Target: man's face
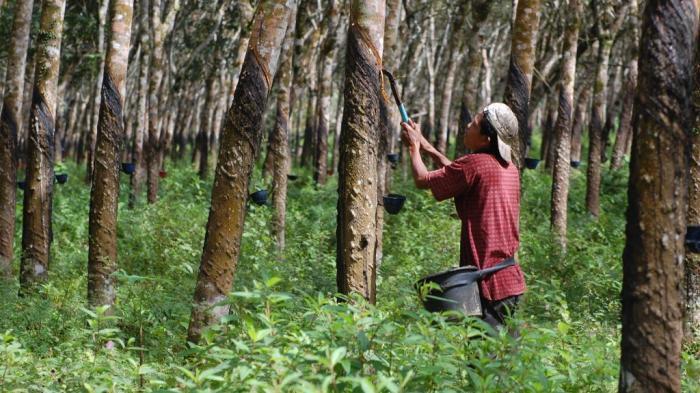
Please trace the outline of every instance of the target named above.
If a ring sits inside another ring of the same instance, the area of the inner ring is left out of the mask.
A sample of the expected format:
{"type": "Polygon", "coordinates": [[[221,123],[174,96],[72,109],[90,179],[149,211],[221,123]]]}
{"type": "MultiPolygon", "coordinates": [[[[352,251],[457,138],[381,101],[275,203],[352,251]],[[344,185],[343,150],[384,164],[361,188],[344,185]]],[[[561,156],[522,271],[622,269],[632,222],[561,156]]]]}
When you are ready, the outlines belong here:
{"type": "Polygon", "coordinates": [[[483,116],[483,112],[479,112],[472,120],[467,127],[467,130],[464,137],[464,143],[466,148],[472,151],[479,150],[488,146],[490,142],[488,136],[481,133],[481,122],[484,121],[483,116]]]}

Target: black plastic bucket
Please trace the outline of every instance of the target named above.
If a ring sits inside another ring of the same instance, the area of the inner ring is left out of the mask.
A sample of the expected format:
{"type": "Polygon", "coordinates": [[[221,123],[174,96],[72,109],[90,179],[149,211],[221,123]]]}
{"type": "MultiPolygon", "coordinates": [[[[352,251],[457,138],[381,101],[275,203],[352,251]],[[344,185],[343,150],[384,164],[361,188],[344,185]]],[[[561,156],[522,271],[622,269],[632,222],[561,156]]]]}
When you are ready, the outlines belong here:
{"type": "Polygon", "coordinates": [[[122,172],[129,175],[133,174],[135,171],[135,163],[122,163],[121,166],[122,172]]]}
{"type": "Polygon", "coordinates": [[[399,213],[405,203],[406,197],[402,195],[396,194],[389,194],[383,197],[384,207],[389,214],[395,214],[399,213]]]}
{"type": "Polygon", "coordinates": [[[68,174],[66,173],[59,173],[61,174],[56,174],[55,177],[56,181],[60,184],[63,184],[67,182],[68,178],[68,174]]]}
{"type": "Polygon", "coordinates": [[[268,195],[268,191],[264,189],[263,190],[259,190],[249,195],[253,202],[259,205],[264,205],[267,201],[268,195]]]}
{"type": "Polygon", "coordinates": [[[417,281],[414,285],[425,308],[431,312],[456,311],[472,316],[481,316],[482,312],[478,284],[479,275],[478,270],[475,266],[467,266],[452,269],[425,277],[417,281]],[[428,290],[425,296],[421,296],[421,290],[424,285],[430,283],[438,284],[439,288],[433,288],[428,290]]]}
{"type": "Polygon", "coordinates": [[[531,158],[525,158],[525,164],[528,169],[536,169],[540,161],[539,159],[531,158]]]}

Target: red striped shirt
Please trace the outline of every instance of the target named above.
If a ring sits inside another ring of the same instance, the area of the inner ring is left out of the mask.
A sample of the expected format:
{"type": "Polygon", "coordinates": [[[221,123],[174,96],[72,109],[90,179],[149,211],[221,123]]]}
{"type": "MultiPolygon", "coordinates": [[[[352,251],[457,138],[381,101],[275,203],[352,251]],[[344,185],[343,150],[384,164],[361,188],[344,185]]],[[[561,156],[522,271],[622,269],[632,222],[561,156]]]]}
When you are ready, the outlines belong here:
{"type": "MultiPolygon", "coordinates": [[[[456,160],[450,165],[428,173],[428,184],[435,198],[439,201],[454,198],[456,209],[461,221],[460,266],[473,265],[481,269],[487,268],[515,255],[519,245],[520,182],[518,171],[514,163],[504,167],[492,154],[478,153],[464,156],[456,160]]],[[[481,295],[486,299],[494,301],[521,294],[525,292],[525,282],[521,267],[517,264],[491,275],[480,282],[481,295]]]]}

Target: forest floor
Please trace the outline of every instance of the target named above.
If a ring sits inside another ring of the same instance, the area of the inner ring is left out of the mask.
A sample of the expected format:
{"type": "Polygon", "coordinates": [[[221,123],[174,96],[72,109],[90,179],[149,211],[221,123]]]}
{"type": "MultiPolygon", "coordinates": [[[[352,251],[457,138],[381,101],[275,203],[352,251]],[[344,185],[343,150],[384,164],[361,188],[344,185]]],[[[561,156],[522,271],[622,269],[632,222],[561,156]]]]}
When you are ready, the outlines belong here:
{"type": "MultiPolygon", "coordinates": [[[[316,188],[307,172],[289,186],[287,222],[287,249],[281,261],[276,258],[269,230],[271,211],[269,207],[249,206],[228,321],[206,334],[202,346],[188,346],[185,341],[193,291],[199,264],[209,206],[211,180],[201,182],[189,164],[170,165],[156,204],[127,209],[128,178],[123,175],[119,211],[119,243],[118,304],[113,318],[86,309],[89,188],[83,182],[84,170],[68,163],[69,183],[55,187],[53,256],[49,281],[36,296],[17,298],[17,283],[4,286],[0,295],[0,392],[21,391],[254,391],[431,392],[616,392],[619,366],[621,258],[624,242],[627,172],[604,170],[601,217],[594,221],[585,212],[585,166],[572,171],[569,211],[569,247],[566,256],[558,255],[549,231],[550,177],[541,169],[524,173],[519,260],[526,275],[528,291],[518,312],[521,338],[487,337],[479,320],[452,323],[423,311],[412,285],[418,278],[458,264],[459,224],[451,202],[436,203],[428,192],[416,190],[397,168],[393,190],[409,197],[401,214],[385,216],[383,260],[378,276],[377,307],[362,302],[336,303],[335,248],[336,182],[316,188]]],[[[700,392],[700,362],[697,348],[687,348],[683,355],[683,391],[700,392]]],[[[21,195],[19,191],[16,253],[21,239],[21,195]]]]}

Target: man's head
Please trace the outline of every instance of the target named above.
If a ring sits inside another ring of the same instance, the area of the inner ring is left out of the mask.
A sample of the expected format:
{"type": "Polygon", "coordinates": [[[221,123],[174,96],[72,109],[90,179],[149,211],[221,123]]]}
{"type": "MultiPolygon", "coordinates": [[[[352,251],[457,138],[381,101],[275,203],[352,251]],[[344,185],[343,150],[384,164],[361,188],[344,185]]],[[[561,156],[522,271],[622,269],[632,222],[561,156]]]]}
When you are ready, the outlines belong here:
{"type": "Polygon", "coordinates": [[[495,155],[504,162],[511,163],[511,149],[505,140],[512,140],[517,136],[518,128],[518,124],[517,119],[511,109],[506,105],[502,103],[493,103],[486,106],[483,111],[477,113],[469,125],[466,133],[464,139],[465,146],[472,151],[487,150],[495,155]]]}

